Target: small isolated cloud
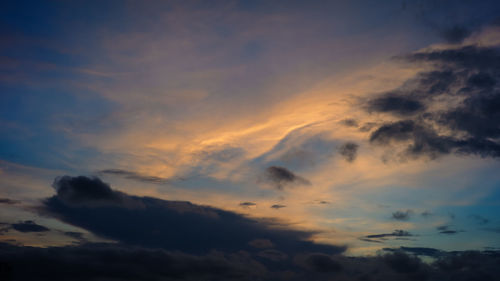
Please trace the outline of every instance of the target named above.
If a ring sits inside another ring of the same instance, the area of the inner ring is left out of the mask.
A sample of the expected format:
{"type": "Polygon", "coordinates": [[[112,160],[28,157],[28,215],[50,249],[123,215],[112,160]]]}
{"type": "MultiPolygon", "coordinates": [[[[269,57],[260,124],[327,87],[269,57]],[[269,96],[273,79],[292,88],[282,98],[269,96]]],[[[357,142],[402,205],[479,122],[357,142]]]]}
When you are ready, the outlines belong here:
{"type": "Polygon", "coordinates": [[[395,212],[392,213],[392,219],[403,221],[408,221],[413,213],[413,211],[408,209],[409,210],[403,211],[399,210],[395,212]]]}
{"type": "Polygon", "coordinates": [[[377,234],[367,235],[359,238],[360,240],[368,242],[382,243],[384,239],[385,240],[389,238],[395,238],[397,239],[403,237],[411,237],[415,235],[413,235],[407,231],[401,230],[395,230],[391,233],[377,234]]]}
{"type": "Polygon", "coordinates": [[[249,201],[245,202],[242,202],[238,205],[242,207],[247,207],[256,206],[257,204],[253,202],[248,202],[249,201]]]}
{"type": "Polygon", "coordinates": [[[451,229],[451,227],[447,225],[442,225],[444,226],[439,226],[436,228],[439,232],[441,234],[452,235],[456,234],[460,232],[465,232],[461,230],[457,230],[451,229]]]}
{"type": "Polygon", "coordinates": [[[286,168],[278,166],[271,166],[266,169],[266,176],[267,180],[275,186],[278,190],[282,190],[286,186],[297,184],[300,185],[311,185],[310,181],[306,179],[295,174],[291,171],[286,168]]]}
{"type": "Polygon", "coordinates": [[[352,162],[356,159],[359,146],[357,143],[351,142],[347,142],[345,143],[339,147],[339,152],[344,158],[347,162],[352,162]]]}
{"type": "Polygon", "coordinates": [[[252,247],[264,249],[269,248],[273,248],[274,246],[274,244],[268,239],[257,239],[250,241],[248,244],[252,246],[252,247]]]}
{"type": "Polygon", "coordinates": [[[13,229],[20,232],[46,232],[50,230],[46,227],[41,225],[39,225],[32,221],[28,220],[29,221],[25,221],[12,224],[11,227],[13,229]]]}
{"type": "Polygon", "coordinates": [[[287,207],[285,206],[287,205],[275,204],[270,207],[274,209],[279,209],[287,207]]]}

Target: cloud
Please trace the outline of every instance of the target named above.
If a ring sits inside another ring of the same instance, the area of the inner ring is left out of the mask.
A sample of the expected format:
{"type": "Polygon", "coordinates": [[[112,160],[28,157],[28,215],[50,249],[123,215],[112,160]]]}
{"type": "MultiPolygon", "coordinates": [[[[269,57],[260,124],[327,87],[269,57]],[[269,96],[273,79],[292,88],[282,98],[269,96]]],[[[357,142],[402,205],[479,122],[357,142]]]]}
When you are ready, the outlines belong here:
{"type": "Polygon", "coordinates": [[[242,202],[238,205],[244,207],[256,206],[257,204],[253,202],[242,202]]]}
{"type": "Polygon", "coordinates": [[[500,104],[500,89],[498,88],[500,76],[500,52],[497,48],[468,45],[455,48],[429,49],[398,57],[406,62],[429,65],[433,70],[421,72],[408,80],[399,87],[367,101],[367,111],[388,114],[397,119],[382,123],[370,136],[370,142],[377,145],[394,148],[398,144],[404,145],[403,154],[415,157],[426,156],[432,159],[447,154],[476,155],[496,158],[500,156],[500,114],[497,110],[500,104]]]}
{"type": "Polygon", "coordinates": [[[285,206],[287,205],[275,204],[270,207],[274,209],[279,209],[287,207],[285,206]]]}
{"type": "Polygon", "coordinates": [[[401,210],[392,213],[392,218],[396,220],[399,220],[404,221],[409,220],[413,212],[412,210],[400,211],[401,210]]]}
{"type": "Polygon", "coordinates": [[[283,167],[277,166],[271,166],[266,169],[266,179],[274,185],[278,190],[282,190],[286,186],[295,184],[304,185],[308,185],[312,184],[306,179],[295,174],[291,171],[283,167]]]}
{"type": "Polygon", "coordinates": [[[29,221],[20,222],[12,224],[11,225],[12,229],[16,230],[20,232],[46,232],[50,230],[46,227],[41,225],[36,224],[35,222],[31,221],[27,220],[29,221]]]}
{"type": "Polygon", "coordinates": [[[163,200],[155,198],[133,196],[113,190],[106,184],[97,178],[67,176],[56,179],[57,195],[46,199],[43,206],[40,210],[46,215],[51,215],[65,222],[85,229],[97,235],[127,244],[152,248],[160,248],[195,253],[205,253],[214,249],[231,251],[246,250],[251,251],[255,249],[247,243],[256,239],[268,239],[274,244],[278,250],[288,253],[305,249],[315,249],[319,251],[333,254],[343,252],[346,247],[317,244],[309,241],[315,232],[310,232],[294,230],[284,227],[276,228],[272,222],[256,219],[251,219],[235,213],[211,207],[196,205],[189,202],[163,200]],[[60,190],[65,186],[64,193],[60,190]]]}
{"type": "Polygon", "coordinates": [[[359,147],[360,146],[356,143],[352,142],[347,142],[340,146],[339,151],[339,152],[344,158],[347,162],[352,162],[356,159],[357,155],[357,151],[359,147]]]}
{"type": "Polygon", "coordinates": [[[135,180],[140,182],[159,183],[164,183],[168,182],[168,179],[154,176],[149,176],[141,174],[136,172],[119,169],[107,169],[99,171],[99,174],[109,174],[114,175],[121,176],[125,178],[135,180]]]}
{"type": "Polygon", "coordinates": [[[323,281],[335,279],[348,281],[367,280],[409,281],[414,280],[494,280],[500,273],[498,266],[500,259],[500,251],[470,252],[445,252],[430,248],[416,248],[384,249],[387,253],[374,256],[360,257],[351,257],[314,252],[297,253],[291,256],[281,251],[273,249],[260,250],[254,254],[245,251],[233,252],[214,251],[200,255],[187,254],[178,251],[171,252],[160,249],[148,249],[120,244],[84,244],[73,246],[40,248],[0,243],[1,278],[8,280],[74,280],[78,281],[89,280],[207,280],[264,280],[283,281],[316,280],[323,281]],[[434,262],[423,263],[415,254],[435,258],[434,262]]]}
{"type": "Polygon", "coordinates": [[[11,205],[20,203],[21,202],[17,200],[13,200],[8,198],[0,198],[0,204],[6,204],[11,205]]]}
{"type": "Polygon", "coordinates": [[[456,234],[460,232],[465,232],[463,231],[462,231],[450,229],[450,226],[446,225],[442,225],[444,226],[439,226],[436,228],[439,232],[441,234],[452,235],[456,234]]]}
{"type": "Polygon", "coordinates": [[[340,121],[340,125],[341,124],[347,127],[358,127],[359,125],[357,120],[356,119],[348,118],[350,119],[345,119],[340,121]]]}
{"type": "Polygon", "coordinates": [[[413,235],[407,231],[401,230],[396,230],[391,233],[377,234],[367,235],[360,238],[360,240],[370,242],[374,242],[378,243],[383,242],[380,240],[385,240],[386,238],[401,237],[411,237],[415,235],[413,235]]]}
{"type": "Polygon", "coordinates": [[[314,253],[305,256],[299,263],[313,271],[324,273],[332,273],[342,271],[343,267],[340,263],[333,259],[331,256],[319,253],[314,253]]]}

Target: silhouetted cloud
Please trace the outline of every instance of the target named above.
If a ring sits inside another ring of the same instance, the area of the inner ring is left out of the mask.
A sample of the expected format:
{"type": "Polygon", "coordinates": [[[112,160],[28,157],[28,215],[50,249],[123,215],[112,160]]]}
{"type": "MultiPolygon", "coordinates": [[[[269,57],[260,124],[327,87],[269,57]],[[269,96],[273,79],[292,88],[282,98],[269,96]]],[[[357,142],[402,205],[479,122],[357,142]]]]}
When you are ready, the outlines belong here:
{"type": "Polygon", "coordinates": [[[45,200],[42,210],[45,215],[51,215],[65,222],[85,229],[97,235],[131,245],[196,253],[205,253],[213,249],[234,251],[243,250],[252,251],[253,247],[249,246],[248,242],[257,239],[267,239],[276,245],[277,249],[287,253],[307,249],[319,251],[332,254],[344,251],[345,247],[318,244],[308,241],[314,232],[298,231],[282,227],[278,229],[271,226],[272,222],[247,218],[239,214],[210,207],[196,205],[189,202],[164,200],[148,197],[133,196],[112,190],[109,185],[96,178],[66,176],[56,179],[57,195],[45,200]]]}
{"type": "Polygon", "coordinates": [[[341,255],[333,255],[317,252],[306,252],[290,255],[275,249],[258,250],[255,254],[246,251],[232,252],[215,251],[201,255],[195,255],[178,252],[170,252],[160,249],[147,249],[119,244],[84,244],[73,246],[40,248],[23,246],[17,246],[0,243],[0,280],[39,280],[43,281],[54,280],[114,280],[118,281],[127,280],[244,280],[283,281],[316,280],[323,281],[335,279],[348,281],[371,280],[403,281],[426,280],[462,281],[471,280],[495,280],[499,274],[500,252],[491,250],[480,252],[445,252],[430,248],[417,248],[383,249],[389,253],[368,257],[349,257],[341,255]],[[416,255],[435,257],[435,262],[423,263],[416,255]]]}
{"type": "Polygon", "coordinates": [[[311,183],[306,179],[295,174],[291,171],[283,167],[277,166],[271,166],[266,169],[266,176],[267,180],[273,184],[277,189],[281,190],[286,186],[291,184],[310,185],[311,183]]]}
{"type": "Polygon", "coordinates": [[[399,210],[397,211],[392,213],[392,218],[396,220],[400,220],[404,221],[409,220],[413,212],[412,210],[408,210],[404,211],[399,210]]]}
{"type": "Polygon", "coordinates": [[[16,230],[20,232],[45,232],[50,230],[48,228],[41,225],[39,225],[32,221],[28,220],[29,221],[20,222],[12,224],[11,225],[12,229],[16,230]]]}
{"type": "Polygon", "coordinates": [[[357,151],[359,147],[359,145],[353,142],[347,142],[345,143],[339,147],[339,153],[343,156],[345,160],[349,162],[353,162],[356,159],[357,155],[357,151]]]}
{"type": "Polygon", "coordinates": [[[274,209],[279,209],[287,207],[285,206],[287,205],[275,204],[270,207],[274,209]]]}
{"type": "Polygon", "coordinates": [[[370,139],[371,143],[383,146],[392,146],[397,143],[405,144],[403,153],[414,157],[423,156],[434,158],[450,153],[478,155],[482,157],[500,157],[500,151],[500,114],[498,110],[500,103],[500,91],[497,87],[500,77],[500,53],[497,48],[470,45],[456,48],[430,49],[399,57],[408,62],[419,64],[425,63],[431,66],[433,70],[419,73],[407,81],[400,87],[369,100],[366,110],[386,113],[400,119],[379,125],[377,129],[371,133],[370,139]]]}
{"type": "Polygon", "coordinates": [[[424,105],[418,101],[404,96],[400,96],[396,94],[390,93],[377,98],[370,101],[368,105],[368,111],[384,112],[388,112],[397,114],[402,115],[410,115],[424,109],[424,105]]]}
{"type": "Polygon", "coordinates": [[[242,202],[238,205],[244,207],[256,206],[257,204],[253,202],[242,202]]]}
{"type": "Polygon", "coordinates": [[[373,242],[381,242],[380,240],[376,240],[374,239],[379,239],[384,240],[385,238],[400,237],[409,237],[413,236],[412,234],[407,231],[401,230],[396,230],[391,233],[377,234],[367,235],[360,238],[362,239],[366,239],[362,241],[373,242]]]}
{"type": "Polygon", "coordinates": [[[114,175],[121,176],[125,178],[134,180],[142,182],[157,183],[164,183],[168,182],[168,179],[154,176],[150,176],[141,174],[136,172],[119,169],[107,169],[99,171],[100,174],[109,174],[114,175]]]}
{"type": "Polygon", "coordinates": [[[10,204],[8,205],[17,204],[21,202],[17,200],[13,200],[8,198],[0,198],[0,204],[10,204]]]}

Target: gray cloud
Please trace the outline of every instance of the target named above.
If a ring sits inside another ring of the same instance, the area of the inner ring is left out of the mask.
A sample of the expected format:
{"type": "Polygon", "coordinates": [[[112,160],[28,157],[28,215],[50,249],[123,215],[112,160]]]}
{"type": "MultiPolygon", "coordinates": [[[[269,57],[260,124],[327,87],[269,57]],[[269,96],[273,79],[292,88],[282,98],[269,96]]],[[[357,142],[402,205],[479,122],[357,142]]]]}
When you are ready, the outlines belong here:
{"type": "Polygon", "coordinates": [[[278,166],[271,166],[266,169],[266,179],[274,185],[277,189],[281,190],[285,187],[293,184],[306,185],[311,185],[310,181],[306,179],[295,174],[291,171],[286,168],[278,166]]]}
{"type": "Polygon", "coordinates": [[[352,162],[356,159],[359,146],[357,143],[351,142],[347,142],[345,143],[339,147],[339,152],[344,158],[347,162],[352,162]]]}
{"type": "Polygon", "coordinates": [[[399,210],[397,211],[392,213],[392,218],[396,220],[400,220],[404,221],[409,220],[413,212],[412,210],[408,210],[404,211],[399,210]]]}
{"type": "Polygon", "coordinates": [[[46,232],[50,230],[46,227],[41,225],[36,224],[35,222],[31,221],[27,220],[29,221],[18,222],[18,223],[11,224],[11,228],[20,232],[46,232]]]}
{"type": "Polygon", "coordinates": [[[497,140],[500,136],[500,114],[498,110],[500,103],[500,89],[498,88],[500,76],[500,52],[495,48],[482,47],[473,45],[463,47],[438,50],[430,50],[413,53],[399,58],[408,62],[418,64],[426,63],[432,66],[434,70],[420,73],[407,81],[400,87],[369,100],[367,110],[371,112],[375,111],[392,115],[400,120],[384,123],[371,133],[370,142],[382,146],[391,146],[398,143],[407,144],[403,153],[414,157],[425,156],[433,158],[452,153],[496,158],[500,156],[500,144],[497,140]],[[459,103],[443,102],[452,99],[459,103]],[[438,110],[434,108],[443,108],[438,110]]]}

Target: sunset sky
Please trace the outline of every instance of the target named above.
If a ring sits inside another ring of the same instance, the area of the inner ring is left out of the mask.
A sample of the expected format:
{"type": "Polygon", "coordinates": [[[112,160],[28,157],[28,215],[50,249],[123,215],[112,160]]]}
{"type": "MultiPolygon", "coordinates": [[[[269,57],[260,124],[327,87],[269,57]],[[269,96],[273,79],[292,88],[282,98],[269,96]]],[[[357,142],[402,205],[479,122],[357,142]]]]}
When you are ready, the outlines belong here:
{"type": "MultiPolygon", "coordinates": [[[[500,2],[491,0],[477,1],[243,1],[7,1],[0,4],[0,256],[11,267],[7,253],[43,248],[63,251],[108,245],[182,252],[182,260],[211,258],[211,250],[227,255],[248,253],[256,272],[272,272],[271,280],[301,280],[301,270],[311,270],[309,253],[324,253],[348,273],[351,262],[344,257],[372,257],[375,265],[385,252],[433,260],[452,252],[500,253],[500,2]]],[[[192,280],[212,280],[202,272],[192,280]]],[[[21,264],[26,257],[20,254],[14,265],[21,264]]]]}

